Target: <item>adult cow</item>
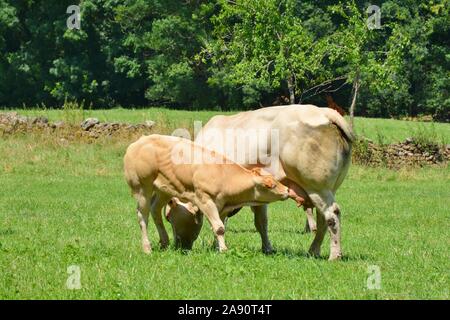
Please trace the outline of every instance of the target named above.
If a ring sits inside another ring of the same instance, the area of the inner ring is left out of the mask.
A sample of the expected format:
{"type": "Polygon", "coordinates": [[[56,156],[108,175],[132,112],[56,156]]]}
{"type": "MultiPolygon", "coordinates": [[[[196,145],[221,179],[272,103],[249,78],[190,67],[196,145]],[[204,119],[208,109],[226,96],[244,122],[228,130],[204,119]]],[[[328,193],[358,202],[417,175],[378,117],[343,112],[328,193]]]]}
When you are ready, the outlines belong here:
{"type": "MultiPolygon", "coordinates": [[[[312,208],[317,207],[317,230],[309,251],[311,255],[319,256],[322,242],[328,225],[331,240],[330,261],[342,257],[340,240],[341,232],[339,207],[335,200],[335,193],[345,178],[351,159],[351,150],[354,134],[344,118],[337,111],[327,108],[321,108],[311,105],[291,105],[264,108],[229,116],[219,115],[212,118],[198,134],[195,141],[205,147],[222,153],[247,168],[258,166],[262,167],[301,196],[307,196],[305,205],[310,222],[312,218],[312,208]],[[267,161],[267,155],[272,161],[267,161]]],[[[252,207],[255,219],[255,226],[261,235],[263,252],[271,252],[272,248],[267,232],[267,205],[252,207]]]]}

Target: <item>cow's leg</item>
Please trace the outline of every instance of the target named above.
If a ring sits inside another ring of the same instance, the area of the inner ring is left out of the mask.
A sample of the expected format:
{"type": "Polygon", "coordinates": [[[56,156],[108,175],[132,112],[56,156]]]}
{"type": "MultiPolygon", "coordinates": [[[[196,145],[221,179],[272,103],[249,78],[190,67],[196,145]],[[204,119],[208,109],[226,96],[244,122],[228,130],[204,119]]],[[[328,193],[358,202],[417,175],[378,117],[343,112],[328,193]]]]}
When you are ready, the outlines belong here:
{"type": "Polygon", "coordinates": [[[268,234],[268,224],[267,209],[267,205],[262,205],[264,206],[255,206],[251,207],[252,210],[254,214],[254,222],[255,226],[261,237],[262,245],[262,251],[267,254],[269,254],[273,252],[273,248],[269,239],[268,234]]]}
{"type": "Polygon", "coordinates": [[[147,229],[148,225],[148,220],[150,208],[150,202],[146,196],[142,194],[138,194],[136,197],[138,203],[137,208],[137,213],[138,221],[141,230],[142,244],[143,251],[147,254],[151,252],[151,246],[150,242],[148,238],[148,233],[147,229]]]}
{"type": "Polygon", "coordinates": [[[307,217],[304,230],[305,233],[313,232],[315,232],[317,231],[317,227],[316,222],[314,219],[313,211],[313,207],[305,207],[306,219],[307,217]]]}
{"type": "Polygon", "coordinates": [[[327,227],[324,216],[321,211],[317,210],[317,227],[314,239],[310,247],[309,252],[312,255],[317,257],[320,256],[321,246],[322,243],[326,232],[327,227]]]}
{"type": "Polygon", "coordinates": [[[324,236],[327,226],[330,234],[330,255],[329,260],[335,260],[341,258],[342,254],[340,240],[341,233],[340,226],[340,212],[339,207],[335,201],[333,193],[330,191],[324,191],[326,192],[314,193],[309,194],[310,197],[317,209],[317,214],[318,220],[316,236],[309,250],[310,254],[317,256],[320,255],[320,249],[324,236]]]}
{"type": "Polygon", "coordinates": [[[157,229],[160,239],[160,243],[162,249],[166,248],[169,244],[169,238],[164,225],[162,218],[162,210],[170,198],[160,194],[159,194],[152,198],[151,209],[152,217],[157,229]]]}
{"type": "Polygon", "coordinates": [[[224,237],[225,231],[225,226],[219,214],[218,210],[216,206],[212,200],[208,199],[203,201],[197,201],[195,203],[201,212],[205,215],[209,222],[218,244],[219,251],[222,252],[227,250],[225,243],[224,237]]]}
{"type": "Polygon", "coordinates": [[[341,220],[340,209],[337,203],[334,203],[332,207],[328,210],[325,216],[329,231],[331,240],[330,245],[330,255],[329,260],[334,260],[342,258],[341,243],[341,220]]]}

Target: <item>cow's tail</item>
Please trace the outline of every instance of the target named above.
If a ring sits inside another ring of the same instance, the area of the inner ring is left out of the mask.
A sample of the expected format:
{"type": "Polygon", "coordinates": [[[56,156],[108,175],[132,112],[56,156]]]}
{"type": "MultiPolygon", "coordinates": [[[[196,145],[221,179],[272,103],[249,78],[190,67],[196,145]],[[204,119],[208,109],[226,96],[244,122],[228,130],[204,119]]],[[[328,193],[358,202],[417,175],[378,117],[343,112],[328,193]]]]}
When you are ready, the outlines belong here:
{"type": "Polygon", "coordinates": [[[355,135],[352,129],[345,119],[335,110],[327,108],[324,108],[326,112],[326,115],[330,122],[331,122],[337,126],[342,133],[343,135],[349,143],[353,142],[355,139],[355,135]]]}

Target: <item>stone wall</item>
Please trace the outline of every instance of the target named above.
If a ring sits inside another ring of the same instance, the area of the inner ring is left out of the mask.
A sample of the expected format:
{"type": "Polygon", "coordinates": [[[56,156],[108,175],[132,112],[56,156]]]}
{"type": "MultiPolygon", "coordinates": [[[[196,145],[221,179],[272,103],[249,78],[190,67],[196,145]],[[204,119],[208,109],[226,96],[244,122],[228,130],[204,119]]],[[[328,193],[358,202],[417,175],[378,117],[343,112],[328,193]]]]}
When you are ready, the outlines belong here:
{"type": "Polygon", "coordinates": [[[393,168],[397,168],[407,166],[419,166],[441,164],[450,161],[450,145],[441,146],[436,143],[426,143],[418,141],[413,138],[409,138],[402,142],[385,145],[379,145],[368,139],[364,138],[360,138],[355,142],[353,150],[353,162],[373,166],[384,165],[393,168]]]}
{"type": "MultiPolygon", "coordinates": [[[[0,135],[11,134],[22,132],[27,132],[42,131],[51,133],[54,132],[60,132],[65,133],[64,138],[72,138],[85,137],[92,141],[99,138],[123,135],[128,135],[149,134],[154,133],[156,122],[149,120],[142,124],[134,124],[114,122],[101,122],[95,118],[88,118],[77,125],[59,121],[51,123],[46,117],[28,117],[20,115],[15,112],[8,112],[6,113],[0,113],[0,135]]],[[[364,138],[360,138],[354,143],[353,150],[353,162],[364,165],[375,166],[387,166],[391,168],[397,168],[407,166],[416,166],[433,165],[445,163],[450,160],[450,145],[442,146],[432,143],[426,143],[417,141],[413,138],[408,138],[403,142],[386,145],[379,145],[368,139],[364,138]]]]}
{"type": "Polygon", "coordinates": [[[83,121],[78,125],[62,121],[50,122],[46,117],[28,117],[20,115],[15,112],[9,112],[7,113],[0,113],[0,135],[13,134],[23,132],[55,132],[65,133],[73,137],[86,137],[94,139],[124,134],[150,134],[156,123],[153,121],[149,120],[142,124],[134,124],[114,122],[101,122],[95,118],[89,118],[83,121]]]}

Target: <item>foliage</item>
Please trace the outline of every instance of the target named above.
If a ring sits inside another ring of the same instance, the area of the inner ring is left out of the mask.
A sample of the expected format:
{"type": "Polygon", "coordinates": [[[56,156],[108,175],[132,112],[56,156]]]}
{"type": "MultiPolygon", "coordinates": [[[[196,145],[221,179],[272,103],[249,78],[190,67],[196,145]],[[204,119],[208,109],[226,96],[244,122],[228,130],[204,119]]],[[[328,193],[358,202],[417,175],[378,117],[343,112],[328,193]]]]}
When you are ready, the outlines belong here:
{"type": "Polygon", "coordinates": [[[83,101],[96,107],[162,105],[177,108],[202,109],[247,109],[286,102],[286,96],[293,102],[325,104],[323,93],[330,93],[344,109],[350,105],[351,85],[357,74],[361,84],[356,113],[363,116],[392,117],[431,115],[438,121],[450,120],[450,59],[449,42],[450,0],[430,0],[425,2],[390,0],[381,2],[381,28],[370,30],[367,26],[367,2],[360,0],[342,2],[302,0],[188,0],[83,0],[79,2],[82,17],[80,30],[69,30],[66,25],[68,7],[74,1],[26,1],[0,0],[0,106],[12,107],[44,104],[59,108],[67,101],[83,101]]]}

